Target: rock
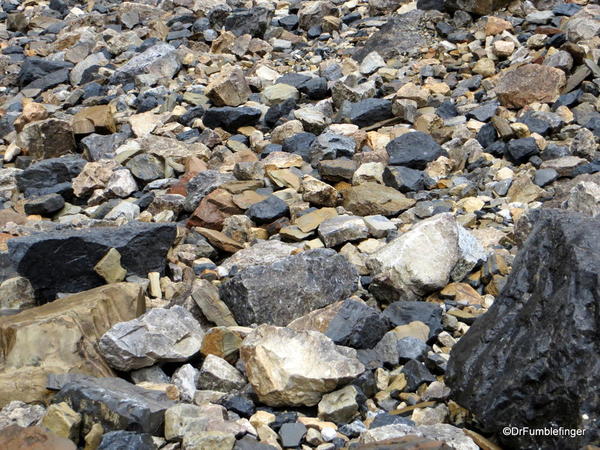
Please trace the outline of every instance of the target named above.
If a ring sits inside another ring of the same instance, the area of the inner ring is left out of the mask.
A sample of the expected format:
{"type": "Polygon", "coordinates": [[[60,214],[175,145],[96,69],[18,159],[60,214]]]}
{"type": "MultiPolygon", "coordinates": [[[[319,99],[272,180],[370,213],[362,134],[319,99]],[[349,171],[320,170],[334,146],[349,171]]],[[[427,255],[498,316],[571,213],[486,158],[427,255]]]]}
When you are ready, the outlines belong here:
{"type": "Polygon", "coordinates": [[[360,67],[360,72],[365,75],[369,75],[376,71],[380,68],[385,67],[385,60],[375,51],[368,54],[362,61],[360,67]]]}
{"type": "Polygon", "coordinates": [[[93,423],[100,423],[105,430],[114,430],[133,429],[152,434],[160,431],[164,423],[164,416],[166,409],[173,405],[161,391],[153,391],[141,388],[119,378],[96,378],[83,375],[78,375],[66,381],[54,398],[54,402],[66,402],[74,410],[78,411],[83,417],[82,430],[85,434],[90,430],[93,423]]]}
{"type": "Polygon", "coordinates": [[[388,442],[400,448],[414,449],[417,448],[432,448],[442,450],[452,449],[469,450],[476,450],[480,447],[461,429],[448,424],[424,425],[415,426],[404,424],[393,424],[369,430],[360,437],[359,442],[366,444],[377,443],[384,445],[388,442]]]}
{"type": "Polygon", "coordinates": [[[369,98],[352,104],[351,104],[348,118],[351,123],[359,126],[360,127],[367,127],[376,123],[389,119],[393,117],[392,110],[392,105],[391,100],[374,98],[369,98]]]}
{"type": "Polygon", "coordinates": [[[30,215],[37,214],[44,216],[48,216],[58,211],[64,207],[65,202],[62,196],[58,194],[48,194],[30,200],[25,203],[24,206],[25,213],[30,215]]]}
{"type": "Polygon", "coordinates": [[[196,389],[200,373],[190,364],[184,364],[174,372],[171,378],[171,383],[179,389],[181,400],[185,402],[190,402],[194,400],[197,388],[196,389]]]}
{"type": "Polygon", "coordinates": [[[595,370],[597,360],[593,357],[586,358],[585,364],[579,364],[578,354],[594,355],[594,342],[586,339],[584,330],[594,330],[597,325],[594,315],[579,316],[578,311],[588,309],[595,301],[596,292],[591,280],[598,262],[594,252],[597,245],[597,221],[577,214],[555,210],[541,210],[533,224],[533,228],[515,261],[505,288],[487,313],[473,324],[468,332],[452,349],[446,382],[452,390],[452,398],[476,414],[488,431],[494,432],[505,445],[579,448],[595,438],[597,417],[593,405],[589,404],[588,390],[596,389],[589,372],[595,370]],[[504,436],[499,432],[508,423],[515,427],[534,426],[539,423],[553,423],[566,428],[585,429],[585,434],[578,436],[504,436]],[[563,406],[559,409],[540,406],[539,400],[551,396],[563,406]],[[519,327],[541,311],[545,313],[529,327],[519,327]],[[499,404],[508,405],[501,413],[496,409],[499,404]],[[491,358],[496,358],[493,368],[487,364],[491,358]],[[548,294],[548,285],[553,285],[552,293],[548,294]],[[517,301],[524,307],[514,308],[517,301]],[[497,355],[511,355],[499,359],[497,355]]]}
{"type": "Polygon", "coordinates": [[[266,199],[254,204],[246,211],[246,215],[255,223],[260,225],[263,224],[270,223],[288,214],[289,210],[287,203],[276,196],[272,195],[266,199]]]}
{"type": "Polygon", "coordinates": [[[151,366],[157,363],[186,361],[194,355],[199,352],[204,333],[200,325],[187,310],[179,306],[174,306],[170,309],[156,308],[149,311],[138,318],[129,321],[116,324],[101,337],[98,344],[100,351],[108,363],[117,370],[126,371],[151,366]]]}
{"type": "Polygon", "coordinates": [[[184,436],[182,448],[186,450],[197,449],[210,449],[214,448],[225,449],[232,449],[236,441],[235,439],[235,435],[231,433],[216,431],[208,431],[206,432],[190,434],[184,436]]]}
{"type": "Polygon", "coordinates": [[[424,169],[428,162],[434,161],[441,156],[447,156],[447,154],[433,139],[430,135],[418,131],[411,133],[407,133],[391,141],[386,147],[387,152],[389,156],[389,164],[394,165],[405,166],[414,169],[424,169]]]}
{"type": "Polygon", "coordinates": [[[206,357],[200,369],[200,375],[197,383],[200,389],[228,392],[235,390],[240,390],[246,385],[246,381],[240,372],[223,359],[209,354],[206,357]]]}
{"type": "Polygon", "coordinates": [[[151,435],[147,433],[140,433],[132,431],[114,431],[103,434],[97,450],[108,450],[125,448],[129,448],[139,450],[155,450],[158,448],[154,442],[151,435]]]}
{"type": "Polygon", "coordinates": [[[282,444],[284,448],[294,448],[299,446],[307,432],[307,428],[304,424],[298,423],[284,423],[279,430],[279,434],[282,444]]]}
{"type": "Polygon", "coordinates": [[[558,98],[561,88],[566,84],[564,71],[555,68],[537,64],[527,64],[507,72],[502,75],[498,84],[495,90],[500,102],[507,107],[520,108],[535,102],[549,103],[554,101],[558,98]]]}
{"type": "Polygon", "coordinates": [[[387,166],[384,170],[382,177],[385,185],[393,188],[403,193],[422,190],[425,188],[425,174],[423,171],[417,170],[402,166],[387,166]]]}
{"type": "Polygon", "coordinates": [[[353,266],[342,256],[329,249],[315,249],[281,259],[272,263],[248,267],[240,271],[221,285],[220,292],[221,299],[227,304],[239,325],[250,325],[254,323],[267,323],[275,325],[287,325],[290,321],[318,308],[331,304],[352,294],[356,288],[357,274],[353,266]]]}
{"type": "Polygon", "coordinates": [[[81,415],[71,409],[67,403],[58,403],[56,404],[50,405],[41,423],[41,425],[50,430],[50,431],[58,436],[78,442],[81,422],[81,415]]]}
{"type": "Polygon", "coordinates": [[[376,238],[381,238],[387,236],[391,232],[396,231],[396,225],[391,221],[385,217],[380,215],[373,215],[364,217],[365,225],[366,223],[370,235],[376,238]]]}
{"type": "Polygon", "coordinates": [[[521,164],[527,162],[531,157],[539,154],[540,150],[537,143],[535,139],[530,137],[531,138],[524,138],[511,140],[508,145],[507,150],[507,155],[511,161],[512,161],[516,164],[521,164]]]}
{"type": "Polygon", "coordinates": [[[164,165],[162,161],[154,155],[143,153],[135,156],[128,161],[125,165],[126,167],[136,179],[143,183],[147,183],[164,177],[164,165]]]}
{"type": "Polygon", "coordinates": [[[214,105],[219,106],[238,106],[246,102],[250,96],[251,92],[245,77],[241,69],[236,67],[228,67],[212,77],[206,88],[205,94],[210,98],[214,105]]]}
{"type": "Polygon", "coordinates": [[[299,97],[299,91],[293,86],[287,84],[279,83],[268,87],[263,90],[262,95],[263,99],[266,104],[270,106],[290,100],[297,100],[299,97]]]}
{"type": "MultiPolygon", "coordinates": [[[[461,247],[459,243],[459,226],[451,214],[438,214],[419,223],[409,231],[392,241],[369,257],[366,264],[374,274],[385,277],[405,300],[417,299],[445,286],[448,282],[455,267],[463,259],[461,247]]],[[[478,261],[469,261],[470,269],[462,268],[461,272],[468,271],[475,267],[478,261]]],[[[478,250],[478,254],[484,255],[483,250],[478,250]]]]}
{"type": "Polygon", "coordinates": [[[68,122],[54,118],[44,120],[28,124],[23,128],[22,132],[18,134],[17,144],[20,148],[27,149],[30,155],[35,159],[42,159],[58,157],[75,151],[75,142],[71,126],[68,122]]]}
{"type": "Polygon", "coordinates": [[[590,216],[594,217],[600,214],[600,186],[593,182],[582,181],[571,188],[566,204],[568,209],[590,216]]]}
{"type": "Polygon", "coordinates": [[[198,206],[201,200],[207,195],[225,183],[236,180],[231,174],[222,173],[212,170],[207,170],[201,172],[190,180],[187,186],[187,194],[184,205],[185,211],[190,212],[194,211],[198,206]]]}
{"type": "Polygon", "coordinates": [[[324,243],[326,247],[333,247],[351,241],[368,238],[368,229],[364,221],[361,217],[349,216],[336,216],[328,219],[322,222],[318,228],[319,236],[324,243]]]}
{"type": "Polygon", "coordinates": [[[86,134],[96,132],[104,134],[105,133],[116,133],[117,129],[115,121],[111,110],[108,105],[98,105],[84,108],[73,117],[73,123],[72,125],[74,134],[86,134]]]}
{"type": "MultiPolygon", "coordinates": [[[[302,178],[300,190],[301,191],[303,200],[319,206],[336,206],[338,202],[338,198],[339,194],[337,190],[330,185],[309,175],[304,175],[302,178]]],[[[326,210],[330,208],[324,208],[321,210],[326,210]]],[[[298,222],[299,219],[295,221],[298,222]]]]}
{"type": "Polygon", "coordinates": [[[360,403],[365,400],[364,394],[355,386],[349,385],[341,389],[324,395],[318,405],[318,415],[321,420],[333,422],[337,424],[343,424],[350,423],[359,413],[360,403]]]}
{"type": "Polygon", "coordinates": [[[0,431],[10,426],[15,425],[25,428],[34,425],[38,425],[43,418],[45,413],[45,408],[40,405],[29,405],[18,400],[14,400],[9,403],[0,410],[0,431]]]}
{"type": "Polygon", "coordinates": [[[298,331],[266,325],[262,325],[244,339],[240,353],[250,382],[261,401],[272,406],[316,405],[321,399],[322,395],[335,389],[339,384],[347,382],[364,372],[364,366],[351,354],[341,350],[329,339],[320,333],[311,331],[298,331]]]}
{"type": "Polygon", "coordinates": [[[150,272],[163,272],[166,263],[165,256],[175,237],[175,227],[170,224],[156,224],[131,223],[118,228],[100,228],[83,230],[40,233],[9,240],[10,256],[17,271],[31,282],[37,297],[41,302],[54,300],[58,292],[75,293],[101,285],[105,281],[94,271],[94,267],[113,247],[121,254],[121,263],[128,273],[144,277],[150,272]],[[78,260],[77,266],[72,264],[72,260],[78,260]]]}
{"type": "Polygon", "coordinates": [[[17,425],[12,425],[0,431],[0,447],[7,449],[40,450],[76,450],[76,445],[66,438],[60,437],[41,427],[37,426],[32,426],[24,428],[17,425]]]}
{"type": "Polygon", "coordinates": [[[261,111],[255,108],[244,106],[236,107],[224,106],[226,107],[215,108],[211,108],[207,110],[203,117],[203,121],[205,125],[211,128],[215,128],[220,127],[230,132],[234,132],[239,128],[245,126],[251,126],[256,124],[260,118],[261,114],[261,111]]]}
{"type": "Polygon", "coordinates": [[[335,11],[335,7],[334,4],[328,1],[310,1],[298,11],[299,24],[300,28],[307,30],[312,27],[322,24],[322,19],[326,16],[334,15],[335,11]]]}
{"type": "Polygon", "coordinates": [[[413,206],[415,201],[404,196],[403,194],[392,188],[375,183],[364,183],[357,186],[353,186],[343,192],[343,205],[345,209],[359,216],[379,215],[388,216],[392,216],[413,206]]]}
{"type": "Polygon", "coordinates": [[[48,304],[27,310],[15,315],[0,318],[0,333],[3,343],[2,374],[0,378],[0,405],[4,405],[13,400],[17,399],[28,402],[45,401],[50,394],[45,388],[47,374],[76,372],[100,376],[111,376],[113,373],[98,351],[96,345],[97,339],[117,321],[133,319],[144,311],[143,296],[139,285],[121,283],[102,287],[64,298],[48,304]],[[49,332],[53,333],[52,345],[48,345],[47,338],[49,332]]]}
{"type": "Polygon", "coordinates": [[[34,163],[27,168],[16,175],[16,180],[19,190],[24,193],[27,198],[44,195],[52,193],[67,193],[72,189],[71,182],[81,171],[87,162],[78,155],[70,155],[57,158],[50,158],[34,163]]]}
{"type": "Polygon", "coordinates": [[[132,58],[125,64],[117,69],[111,78],[111,82],[115,84],[123,84],[134,80],[135,75],[148,74],[158,79],[163,78],[171,79],[176,74],[180,67],[175,48],[168,44],[164,43],[159,43],[149,48],[142,53],[137,55],[132,58]]]}

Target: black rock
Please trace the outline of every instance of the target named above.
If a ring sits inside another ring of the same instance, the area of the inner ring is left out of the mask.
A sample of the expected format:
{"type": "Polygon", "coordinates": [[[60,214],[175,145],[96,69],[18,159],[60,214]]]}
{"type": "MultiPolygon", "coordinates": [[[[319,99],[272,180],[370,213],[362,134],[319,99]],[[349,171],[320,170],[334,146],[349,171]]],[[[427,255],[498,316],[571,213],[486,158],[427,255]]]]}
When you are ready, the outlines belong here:
{"type": "Polygon", "coordinates": [[[369,398],[374,396],[378,390],[377,387],[377,383],[374,375],[372,371],[368,370],[364,372],[352,381],[351,384],[359,388],[364,395],[369,398]]]}
{"type": "Polygon", "coordinates": [[[396,346],[400,363],[404,363],[409,360],[415,359],[416,360],[422,360],[426,356],[429,349],[426,343],[419,339],[414,337],[405,337],[398,340],[396,346]]]}
{"type": "Polygon", "coordinates": [[[526,124],[531,132],[537,133],[543,136],[545,136],[560,129],[564,123],[562,119],[558,114],[540,111],[529,111],[519,118],[519,122],[526,124]]]}
{"type": "Polygon", "coordinates": [[[283,17],[278,20],[279,26],[289,31],[291,31],[297,28],[299,23],[299,19],[297,15],[288,15],[283,17]]]}
{"type": "Polygon", "coordinates": [[[422,171],[401,166],[386,166],[383,175],[383,181],[388,186],[398,190],[403,193],[423,190],[425,187],[424,179],[426,174],[422,171]]]}
{"type": "Polygon", "coordinates": [[[211,108],[206,111],[203,117],[203,122],[207,127],[214,128],[221,127],[227,131],[234,132],[239,128],[245,126],[251,126],[256,124],[259,120],[261,115],[261,111],[255,108],[249,107],[227,107],[211,108]]]}
{"type": "Polygon", "coordinates": [[[316,138],[316,135],[306,132],[301,132],[303,133],[298,133],[284,140],[282,147],[282,150],[285,152],[297,154],[301,156],[305,161],[310,162],[310,153],[311,147],[316,138]]]}
{"type": "Polygon", "coordinates": [[[415,169],[424,169],[428,163],[435,160],[441,156],[446,156],[447,154],[435,140],[428,134],[417,131],[404,134],[390,141],[386,147],[389,158],[389,164],[392,165],[406,166],[415,169]]]}
{"type": "Polygon", "coordinates": [[[29,200],[24,203],[24,210],[26,214],[31,215],[38,214],[43,216],[47,216],[57,212],[64,207],[65,201],[61,195],[57,194],[48,194],[43,196],[37,197],[29,200]]]}
{"type": "Polygon", "coordinates": [[[425,361],[425,365],[432,373],[440,375],[445,373],[447,368],[447,359],[440,355],[441,354],[432,353],[427,356],[425,361]]]}
{"type": "Polygon", "coordinates": [[[70,155],[65,157],[47,159],[34,163],[15,176],[18,189],[28,198],[53,193],[59,193],[64,194],[72,191],[71,181],[79,174],[87,162],[79,156],[70,155]]]}
{"type": "Polygon", "coordinates": [[[406,391],[411,392],[415,392],[420,385],[424,383],[430,383],[436,380],[435,376],[431,374],[424,364],[421,362],[411,359],[406,363],[402,369],[402,373],[405,375],[407,383],[406,391]]]}
{"type": "Polygon", "coordinates": [[[128,133],[115,133],[107,135],[103,135],[94,133],[87,136],[81,140],[81,145],[87,158],[91,161],[97,161],[101,159],[110,159],[114,158],[116,149],[125,142],[128,137],[128,133]]]}
{"type": "Polygon", "coordinates": [[[356,142],[352,137],[340,135],[328,132],[320,135],[312,142],[309,155],[310,159],[309,161],[314,168],[321,160],[333,160],[339,158],[352,158],[355,152],[356,142]]]}
{"type": "Polygon", "coordinates": [[[291,424],[296,422],[298,418],[298,413],[295,411],[271,411],[275,416],[275,420],[268,425],[275,431],[279,431],[282,425],[287,423],[291,424]]]}
{"type": "Polygon", "coordinates": [[[227,409],[234,412],[242,417],[248,418],[253,415],[256,411],[256,407],[251,399],[244,395],[227,395],[218,402],[227,409]]]}
{"type": "Polygon", "coordinates": [[[383,314],[392,322],[394,326],[406,325],[414,321],[420,321],[428,325],[430,330],[429,337],[430,341],[438,335],[442,330],[442,326],[441,322],[442,316],[442,309],[435,303],[415,301],[397,301],[388,306],[385,310],[383,314]]]}
{"type": "Polygon", "coordinates": [[[600,285],[597,280],[600,269],[600,220],[565,211],[541,209],[527,221],[532,230],[517,256],[505,286],[488,312],[477,320],[451,351],[446,382],[451,389],[451,398],[474,413],[486,431],[493,432],[506,448],[547,448],[578,449],[600,439],[600,382],[597,376],[600,369],[600,342],[597,338],[600,327],[600,285]],[[584,435],[503,435],[502,430],[506,426],[540,428],[546,427],[585,430],[584,435]]]}
{"type": "Polygon", "coordinates": [[[529,138],[514,139],[509,142],[506,151],[506,155],[510,161],[516,164],[522,164],[527,162],[531,157],[539,154],[540,150],[534,138],[529,137],[529,138]]]}
{"type": "Polygon", "coordinates": [[[479,143],[482,147],[487,148],[491,146],[497,139],[497,133],[495,127],[490,123],[486,123],[478,132],[476,138],[479,143]]]}
{"type": "Polygon", "coordinates": [[[273,194],[266,199],[252,205],[246,211],[246,215],[255,223],[259,225],[270,223],[282,217],[286,216],[289,212],[289,208],[286,202],[273,194]]]}
{"type": "Polygon", "coordinates": [[[280,118],[288,116],[289,113],[295,109],[296,105],[296,101],[293,97],[282,102],[276,104],[270,107],[266,114],[264,119],[266,124],[270,126],[274,126],[280,118]]]}
{"type": "Polygon", "coordinates": [[[22,88],[37,80],[42,79],[50,74],[59,72],[62,70],[68,69],[73,67],[72,63],[61,61],[54,61],[37,57],[30,57],[25,60],[18,75],[18,83],[20,88],[22,88]]]}
{"type": "Polygon", "coordinates": [[[88,433],[94,423],[100,423],[106,431],[118,430],[139,432],[157,435],[161,435],[164,421],[165,410],[176,404],[167,399],[165,392],[143,389],[120,378],[96,378],[78,374],[60,388],[52,400],[56,403],[65,402],[73,409],[82,415],[82,430],[84,435],[88,433]]]}
{"type": "Polygon", "coordinates": [[[445,101],[436,109],[436,113],[440,118],[445,119],[449,119],[455,117],[459,115],[458,111],[454,103],[450,101],[445,101]]]}
{"type": "Polygon", "coordinates": [[[254,37],[261,38],[263,37],[271,20],[273,14],[272,10],[262,7],[256,7],[249,9],[238,9],[227,15],[224,24],[225,29],[232,32],[238,36],[249,34],[254,37]]]}
{"type": "Polygon", "coordinates": [[[558,173],[555,169],[549,168],[547,169],[538,169],[535,174],[534,179],[534,183],[539,186],[543,187],[555,181],[559,177],[558,173]]]}
{"type": "Polygon", "coordinates": [[[10,133],[14,131],[14,123],[17,118],[20,114],[20,112],[8,112],[0,116],[0,138],[3,138],[10,133]]]}
{"type": "Polygon", "coordinates": [[[220,296],[230,309],[238,324],[246,326],[255,323],[266,323],[281,326],[285,326],[295,319],[317,309],[348,297],[354,292],[357,286],[358,275],[354,267],[341,255],[330,249],[316,249],[287,257],[271,264],[252,266],[241,270],[220,286],[220,296]]]}
{"type": "Polygon", "coordinates": [[[336,344],[350,347],[360,349],[372,348],[383,336],[390,329],[390,322],[379,312],[362,302],[355,300],[349,299],[344,301],[340,309],[330,322],[324,334],[334,341],[336,344]]]}
{"type": "Polygon", "coordinates": [[[554,7],[553,11],[555,15],[569,16],[569,17],[574,15],[582,9],[582,6],[576,4],[570,3],[560,3],[554,7]]]}
{"type": "Polygon", "coordinates": [[[279,434],[283,448],[295,448],[299,446],[307,431],[307,429],[305,425],[301,423],[284,423],[279,430],[279,434]]]}
{"type": "Polygon", "coordinates": [[[369,428],[372,429],[381,427],[389,425],[394,425],[401,424],[411,426],[415,426],[414,422],[408,418],[398,415],[394,415],[387,413],[382,413],[377,415],[371,423],[369,428]]]}
{"type": "Polygon", "coordinates": [[[486,122],[492,118],[495,114],[497,110],[500,105],[498,102],[494,101],[483,104],[472,110],[467,113],[467,118],[469,119],[473,118],[481,122],[486,122]]]}
{"type": "Polygon", "coordinates": [[[393,117],[391,100],[375,98],[370,98],[354,103],[350,104],[349,118],[350,122],[360,127],[365,127],[393,117]]]}
{"type": "Polygon", "coordinates": [[[444,4],[445,0],[418,0],[417,3],[417,8],[423,10],[434,10],[443,11],[444,9],[444,4]]]}
{"type": "Polygon", "coordinates": [[[53,301],[58,293],[76,293],[105,284],[104,280],[92,269],[111,248],[117,249],[121,255],[121,265],[127,270],[128,274],[146,277],[149,272],[164,272],[167,252],[175,239],[176,231],[175,224],[158,224],[133,222],[117,228],[110,227],[38,233],[9,240],[8,246],[13,265],[19,274],[29,279],[40,302],[53,301]]]}
{"type": "Polygon", "coordinates": [[[99,447],[98,445],[97,450],[156,450],[157,448],[150,434],[146,433],[140,433],[128,431],[114,431],[103,434],[99,447]]]}
{"type": "Polygon", "coordinates": [[[232,450],[276,450],[276,448],[270,445],[261,443],[251,436],[246,434],[243,438],[237,441],[232,450]]]}
{"type": "Polygon", "coordinates": [[[305,75],[294,73],[290,73],[284,75],[277,80],[276,83],[288,84],[297,88],[302,93],[307,95],[311,99],[316,100],[321,99],[326,97],[328,93],[327,80],[322,77],[312,77],[305,75]]]}

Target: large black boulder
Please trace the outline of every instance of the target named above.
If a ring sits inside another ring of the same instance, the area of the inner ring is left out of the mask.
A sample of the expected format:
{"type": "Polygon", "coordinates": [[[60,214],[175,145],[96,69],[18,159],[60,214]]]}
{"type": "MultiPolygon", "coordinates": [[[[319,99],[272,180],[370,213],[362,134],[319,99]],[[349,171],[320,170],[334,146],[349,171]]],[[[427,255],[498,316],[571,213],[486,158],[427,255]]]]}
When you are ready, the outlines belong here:
{"type": "Polygon", "coordinates": [[[451,351],[446,382],[452,388],[451,398],[474,413],[487,430],[496,433],[499,440],[509,448],[533,449],[546,448],[576,449],[600,439],[600,339],[600,219],[557,210],[545,210],[537,214],[529,236],[515,260],[512,271],[503,290],[487,313],[476,321],[451,351]],[[503,435],[502,430],[508,426],[518,427],[586,430],[582,435],[503,435]]]}
{"type": "Polygon", "coordinates": [[[16,270],[20,275],[29,279],[35,291],[37,299],[42,303],[54,300],[58,293],[76,293],[102,285],[106,282],[93,269],[100,259],[112,248],[117,249],[121,255],[121,265],[127,270],[128,274],[146,277],[149,272],[164,272],[166,255],[176,236],[176,224],[158,224],[133,222],[121,227],[102,227],[79,230],[44,232],[9,240],[8,245],[11,260],[16,270]]]}

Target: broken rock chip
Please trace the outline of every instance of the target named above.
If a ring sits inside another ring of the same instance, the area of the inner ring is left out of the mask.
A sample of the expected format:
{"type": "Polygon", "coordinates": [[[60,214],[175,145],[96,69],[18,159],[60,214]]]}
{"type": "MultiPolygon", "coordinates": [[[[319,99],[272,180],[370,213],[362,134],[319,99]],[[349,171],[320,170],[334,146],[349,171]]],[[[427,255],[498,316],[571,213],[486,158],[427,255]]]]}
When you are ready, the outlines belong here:
{"type": "Polygon", "coordinates": [[[354,351],[344,347],[337,346],[323,334],[313,331],[296,331],[291,329],[266,325],[262,325],[245,338],[241,348],[241,358],[244,363],[249,381],[262,402],[271,406],[290,406],[299,405],[314,406],[320,401],[323,395],[350,381],[360,375],[366,369],[358,360],[354,351]]]}

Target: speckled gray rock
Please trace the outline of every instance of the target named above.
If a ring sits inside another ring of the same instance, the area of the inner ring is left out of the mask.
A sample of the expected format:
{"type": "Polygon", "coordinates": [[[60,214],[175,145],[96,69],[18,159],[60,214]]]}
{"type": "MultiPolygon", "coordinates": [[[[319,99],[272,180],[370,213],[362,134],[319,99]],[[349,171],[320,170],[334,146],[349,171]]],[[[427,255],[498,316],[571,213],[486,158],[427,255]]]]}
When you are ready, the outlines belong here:
{"type": "Polygon", "coordinates": [[[255,266],[242,270],[221,285],[220,292],[221,298],[231,310],[238,324],[247,325],[254,323],[266,323],[276,325],[286,325],[294,319],[314,310],[343,299],[355,292],[358,276],[356,270],[344,257],[329,249],[315,249],[284,258],[272,264],[255,266]]]}
{"type": "Polygon", "coordinates": [[[225,360],[214,355],[209,354],[205,359],[200,370],[200,376],[197,384],[200,389],[227,392],[234,390],[240,390],[246,385],[246,381],[243,376],[236,368],[232,366],[225,360]]]}

